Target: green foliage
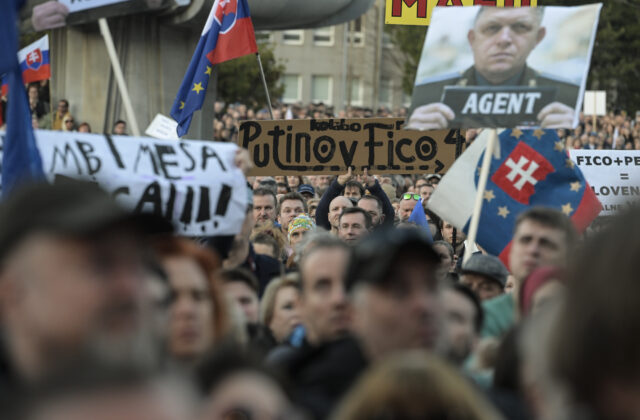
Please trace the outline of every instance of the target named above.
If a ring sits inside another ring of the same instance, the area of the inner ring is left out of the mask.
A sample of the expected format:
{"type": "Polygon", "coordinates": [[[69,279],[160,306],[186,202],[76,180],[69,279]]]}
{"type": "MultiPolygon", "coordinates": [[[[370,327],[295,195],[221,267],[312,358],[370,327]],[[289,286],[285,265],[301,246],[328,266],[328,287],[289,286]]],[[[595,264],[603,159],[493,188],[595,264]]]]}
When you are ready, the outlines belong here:
{"type": "MultiPolygon", "coordinates": [[[[255,55],[251,54],[217,65],[218,74],[217,97],[228,103],[239,102],[251,107],[262,107],[266,105],[266,97],[260,75],[259,66],[255,55]]],[[[261,42],[258,46],[271,101],[281,97],[284,91],[284,86],[279,81],[286,68],[281,62],[276,60],[272,46],[261,42]]]]}
{"type": "MultiPolygon", "coordinates": [[[[607,90],[608,109],[613,110],[619,109],[633,113],[640,108],[640,60],[637,53],[640,49],[640,27],[637,23],[640,19],[640,4],[634,1],[622,0],[611,0],[604,2],[600,18],[587,85],[587,90],[607,90]]],[[[557,0],[559,1],[538,1],[544,5],[575,6],[590,3],[598,3],[599,1],[557,0]]]]}
{"type": "Polygon", "coordinates": [[[393,43],[399,50],[402,54],[404,59],[403,76],[403,91],[409,95],[412,93],[418,64],[420,59],[422,49],[427,31],[427,26],[391,25],[385,25],[385,30],[389,35],[393,43]]]}

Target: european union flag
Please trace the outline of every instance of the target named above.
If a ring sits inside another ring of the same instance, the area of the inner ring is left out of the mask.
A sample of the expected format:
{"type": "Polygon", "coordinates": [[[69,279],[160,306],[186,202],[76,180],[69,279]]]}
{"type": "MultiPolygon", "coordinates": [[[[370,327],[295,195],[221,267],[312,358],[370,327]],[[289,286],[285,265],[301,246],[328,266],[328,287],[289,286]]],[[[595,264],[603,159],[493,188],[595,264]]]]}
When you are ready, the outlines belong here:
{"type": "Polygon", "coordinates": [[[257,52],[257,48],[254,31],[250,16],[247,0],[215,0],[199,41],[171,110],[170,115],[178,122],[177,133],[180,138],[188,132],[193,113],[202,108],[207,87],[214,65],[238,57],[257,52]]]}
{"type": "MultiPolygon", "coordinates": [[[[570,159],[561,141],[554,130],[525,130],[515,129],[501,131],[491,160],[490,173],[484,193],[484,198],[477,236],[477,241],[484,249],[506,262],[517,215],[533,206],[554,207],[570,217],[579,231],[583,231],[600,213],[602,206],[580,171],[570,159]]],[[[480,170],[490,129],[485,131],[455,163],[439,184],[428,203],[428,207],[458,228],[467,231],[473,210],[480,170]]]]}
{"type": "Polygon", "coordinates": [[[27,96],[22,81],[22,73],[18,62],[17,11],[21,3],[20,1],[9,0],[0,14],[0,75],[5,74],[3,80],[7,81],[9,93],[7,114],[7,131],[3,141],[2,178],[3,195],[9,192],[20,183],[32,179],[43,179],[44,175],[41,158],[35,142],[27,96]]]}

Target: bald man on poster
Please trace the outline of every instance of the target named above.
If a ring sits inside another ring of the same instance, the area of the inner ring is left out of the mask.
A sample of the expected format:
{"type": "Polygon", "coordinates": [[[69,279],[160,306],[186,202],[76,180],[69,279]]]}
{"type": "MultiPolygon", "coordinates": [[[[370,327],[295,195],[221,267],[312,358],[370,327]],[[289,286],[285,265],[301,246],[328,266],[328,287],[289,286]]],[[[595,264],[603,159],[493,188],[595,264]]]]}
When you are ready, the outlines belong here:
{"type": "Polygon", "coordinates": [[[431,78],[418,82],[414,89],[412,104],[414,108],[406,128],[425,130],[436,130],[448,128],[451,121],[456,118],[454,111],[440,100],[445,86],[497,86],[552,87],[556,89],[555,100],[542,108],[536,117],[540,126],[544,128],[565,128],[573,126],[575,109],[580,86],[548,75],[542,75],[527,65],[527,59],[536,46],[542,41],[546,34],[546,29],[542,25],[544,9],[531,7],[511,8],[481,7],[476,16],[472,27],[466,35],[473,54],[474,65],[462,73],[449,76],[431,78]]]}

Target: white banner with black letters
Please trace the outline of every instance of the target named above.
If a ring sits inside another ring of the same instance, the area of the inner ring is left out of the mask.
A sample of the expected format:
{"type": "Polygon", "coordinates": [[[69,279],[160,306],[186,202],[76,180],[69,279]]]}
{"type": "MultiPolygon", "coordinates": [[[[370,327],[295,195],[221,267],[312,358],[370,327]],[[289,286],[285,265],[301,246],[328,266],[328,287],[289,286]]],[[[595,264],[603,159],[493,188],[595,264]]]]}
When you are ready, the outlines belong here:
{"type": "Polygon", "coordinates": [[[602,150],[594,150],[572,149],[570,153],[571,158],[581,170],[585,178],[604,207],[599,216],[611,216],[627,207],[629,204],[637,202],[640,195],[640,151],[602,150]]]}
{"type": "Polygon", "coordinates": [[[162,215],[173,221],[179,234],[190,236],[230,235],[238,233],[246,214],[247,198],[246,180],[241,170],[234,166],[234,157],[238,148],[235,144],[192,140],[173,141],[139,137],[117,136],[37,130],[36,139],[42,158],[45,173],[50,180],[60,175],[96,182],[113,195],[120,204],[136,212],[148,212],[162,215]]]}

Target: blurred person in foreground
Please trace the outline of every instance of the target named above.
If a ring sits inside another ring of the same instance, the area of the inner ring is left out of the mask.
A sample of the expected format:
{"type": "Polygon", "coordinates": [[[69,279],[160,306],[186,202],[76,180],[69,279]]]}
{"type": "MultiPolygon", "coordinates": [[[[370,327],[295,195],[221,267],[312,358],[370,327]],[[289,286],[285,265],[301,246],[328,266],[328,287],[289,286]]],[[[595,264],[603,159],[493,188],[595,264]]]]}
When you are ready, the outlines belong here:
{"type": "Polygon", "coordinates": [[[143,374],[131,368],[103,370],[94,366],[77,365],[78,370],[49,382],[41,387],[22,403],[19,409],[23,414],[16,417],[4,412],[12,420],[125,420],[129,419],[142,420],[181,420],[193,418],[197,412],[198,402],[195,391],[191,384],[176,376],[143,374]]]}
{"type": "MultiPolygon", "coordinates": [[[[442,331],[443,316],[440,298],[440,283],[436,273],[440,258],[431,248],[425,233],[415,229],[392,229],[371,233],[357,245],[348,261],[348,269],[336,278],[332,296],[344,308],[341,316],[332,322],[333,327],[322,329],[333,334],[326,334],[324,342],[311,348],[297,358],[289,361],[287,370],[295,386],[294,400],[311,411],[315,418],[325,418],[370,363],[375,363],[401,351],[415,349],[441,351],[444,343],[442,331]],[[344,328],[336,329],[337,319],[344,320],[344,328]]],[[[310,284],[305,282],[305,268],[313,268],[307,261],[308,266],[303,265],[303,315],[305,311],[304,293],[307,286],[320,286],[327,281],[320,275],[313,278],[317,281],[310,284]]],[[[314,318],[303,316],[304,326],[309,328],[318,316],[314,318]]],[[[322,296],[321,289],[331,290],[327,285],[312,293],[322,296]]],[[[337,261],[328,255],[326,261],[337,261]]],[[[310,253],[309,259],[318,254],[310,253]]],[[[324,302],[324,308],[331,308],[324,302]]],[[[322,317],[328,321],[332,318],[322,317]]]]}
{"type": "Polygon", "coordinates": [[[335,420],[404,419],[488,420],[498,420],[502,418],[480,394],[453,368],[429,353],[417,351],[397,354],[375,366],[364,375],[347,395],[331,418],[335,420]]]}
{"type": "Polygon", "coordinates": [[[159,358],[160,342],[151,323],[155,320],[147,285],[150,276],[145,262],[148,249],[144,239],[148,233],[172,231],[170,223],[152,216],[130,215],[120,208],[107,193],[90,184],[69,180],[63,180],[53,185],[41,183],[24,186],[2,200],[0,207],[0,305],[2,313],[2,334],[0,340],[0,395],[12,389],[29,387],[60,371],[74,367],[80,360],[110,366],[125,363],[153,367],[159,358]]]}
{"type": "Polygon", "coordinates": [[[186,238],[166,236],[154,240],[154,249],[168,275],[171,292],[169,302],[168,343],[168,350],[174,360],[188,367],[196,365],[213,346],[221,341],[229,330],[229,322],[223,286],[215,272],[220,268],[219,259],[209,250],[186,238]]]}
{"type": "Polygon", "coordinates": [[[640,283],[637,276],[640,271],[640,211],[636,205],[613,219],[610,225],[588,240],[569,270],[565,301],[553,327],[549,356],[551,360],[551,371],[567,390],[574,413],[572,418],[586,418],[604,420],[640,418],[640,331],[640,283]]]}
{"type": "Polygon", "coordinates": [[[298,273],[289,273],[283,277],[271,282],[265,291],[260,306],[260,319],[261,323],[270,329],[275,339],[278,343],[282,343],[286,341],[297,326],[301,325],[300,310],[300,277],[298,273]]]}

